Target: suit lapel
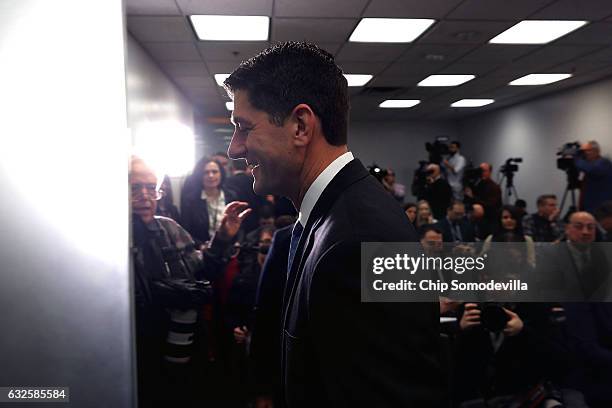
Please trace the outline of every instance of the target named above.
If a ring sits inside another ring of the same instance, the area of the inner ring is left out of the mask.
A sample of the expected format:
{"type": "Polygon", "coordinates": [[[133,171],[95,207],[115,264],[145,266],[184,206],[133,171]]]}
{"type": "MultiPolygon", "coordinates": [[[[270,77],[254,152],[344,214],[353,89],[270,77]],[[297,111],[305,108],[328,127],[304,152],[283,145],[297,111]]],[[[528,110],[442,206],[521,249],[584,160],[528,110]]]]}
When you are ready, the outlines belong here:
{"type": "Polygon", "coordinates": [[[303,268],[303,264],[311,251],[314,244],[311,238],[341,193],[345,190],[352,184],[368,176],[368,172],[358,159],[354,159],[345,166],[331,181],[326,187],[319,198],[312,211],[299,241],[291,269],[288,273],[287,283],[284,293],[284,322],[286,322],[293,298],[296,285],[301,275],[303,268]]]}

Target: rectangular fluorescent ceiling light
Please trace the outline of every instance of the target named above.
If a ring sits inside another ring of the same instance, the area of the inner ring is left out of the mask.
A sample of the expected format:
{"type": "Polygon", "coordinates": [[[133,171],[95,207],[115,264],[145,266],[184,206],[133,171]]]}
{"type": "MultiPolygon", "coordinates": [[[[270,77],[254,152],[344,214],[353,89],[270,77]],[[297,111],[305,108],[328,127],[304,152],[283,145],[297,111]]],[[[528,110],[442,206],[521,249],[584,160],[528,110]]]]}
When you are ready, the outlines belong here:
{"type": "Polygon", "coordinates": [[[419,104],[421,100],[401,99],[389,99],[391,100],[386,100],[382,102],[379,106],[381,108],[409,108],[419,104]]]}
{"type": "Polygon", "coordinates": [[[220,41],[267,41],[269,36],[269,17],[265,16],[242,16],[220,15],[191,15],[190,19],[199,40],[220,41]]]}
{"type": "Polygon", "coordinates": [[[442,86],[457,86],[469,81],[475,78],[475,75],[431,75],[417,84],[417,86],[431,87],[442,86]]]}
{"type": "Polygon", "coordinates": [[[571,32],[583,26],[589,22],[585,21],[567,21],[545,20],[524,20],[513,26],[490,40],[489,43],[496,44],[546,44],[571,32]]]}
{"type": "Polygon", "coordinates": [[[408,43],[414,41],[436,21],[432,19],[412,19],[390,18],[362,18],[350,37],[348,42],[401,43],[408,43]]]}
{"type": "Polygon", "coordinates": [[[572,74],[530,74],[514,80],[509,83],[509,85],[516,86],[523,86],[544,85],[552,83],[566,79],[572,76],[572,74]]]}
{"type": "Polygon", "coordinates": [[[348,84],[349,87],[356,86],[362,86],[364,85],[371,80],[373,76],[369,74],[344,74],[344,76],[347,80],[348,84]]]}
{"type": "Polygon", "coordinates": [[[451,107],[479,107],[484,106],[490,104],[494,102],[494,99],[462,99],[451,104],[451,107]]]}
{"type": "Polygon", "coordinates": [[[216,82],[219,86],[223,86],[223,82],[231,75],[229,74],[214,74],[214,77],[216,82]]]}
{"type": "Polygon", "coordinates": [[[226,109],[229,111],[233,111],[234,109],[234,102],[230,102],[232,101],[228,102],[225,102],[226,109]]]}

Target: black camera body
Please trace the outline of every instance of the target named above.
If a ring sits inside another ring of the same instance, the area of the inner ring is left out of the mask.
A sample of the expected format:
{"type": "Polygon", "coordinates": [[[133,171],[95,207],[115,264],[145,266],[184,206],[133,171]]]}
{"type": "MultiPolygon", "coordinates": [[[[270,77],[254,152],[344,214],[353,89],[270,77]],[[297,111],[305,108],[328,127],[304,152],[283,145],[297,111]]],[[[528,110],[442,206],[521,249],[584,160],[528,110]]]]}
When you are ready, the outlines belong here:
{"type": "Polygon", "coordinates": [[[478,308],[481,312],[480,320],[481,320],[482,327],[491,332],[496,333],[503,331],[510,318],[503,309],[502,305],[500,303],[492,302],[485,303],[479,304],[478,308]]]}
{"type": "Polygon", "coordinates": [[[505,163],[505,164],[500,167],[500,172],[505,175],[507,176],[512,174],[518,172],[519,168],[518,163],[522,163],[523,159],[518,157],[516,158],[508,158],[505,163]]]}
{"type": "Polygon", "coordinates": [[[429,163],[433,163],[438,164],[442,162],[442,156],[450,154],[449,147],[448,138],[444,136],[440,136],[432,143],[429,142],[425,143],[425,148],[429,155],[429,163]]]}

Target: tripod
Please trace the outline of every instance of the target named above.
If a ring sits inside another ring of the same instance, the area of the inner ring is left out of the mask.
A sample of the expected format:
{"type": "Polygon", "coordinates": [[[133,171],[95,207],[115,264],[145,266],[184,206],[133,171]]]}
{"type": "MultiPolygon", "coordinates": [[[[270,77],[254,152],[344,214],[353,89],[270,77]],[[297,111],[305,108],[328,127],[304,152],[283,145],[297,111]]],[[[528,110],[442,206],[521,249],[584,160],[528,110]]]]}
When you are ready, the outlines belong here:
{"type": "Polygon", "coordinates": [[[569,206],[567,214],[570,214],[577,211],[576,200],[575,192],[580,188],[580,182],[578,179],[578,172],[573,168],[565,170],[567,178],[567,183],[562,199],[559,210],[560,213],[562,213],[565,205],[566,200],[569,194],[571,201],[571,205],[569,206]]]}
{"type": "Polygon", "coordinates": [[[514,177],[514,172],[509,172],[503,172],[498,184],[502,184],[505,180],[506,182],[504,186],[504,190],[503,194],[504,200],[507,204],[513,204],[511,198],[514,193],[515,200],[519,198],[518,193],[513,181],[514,177]]]}

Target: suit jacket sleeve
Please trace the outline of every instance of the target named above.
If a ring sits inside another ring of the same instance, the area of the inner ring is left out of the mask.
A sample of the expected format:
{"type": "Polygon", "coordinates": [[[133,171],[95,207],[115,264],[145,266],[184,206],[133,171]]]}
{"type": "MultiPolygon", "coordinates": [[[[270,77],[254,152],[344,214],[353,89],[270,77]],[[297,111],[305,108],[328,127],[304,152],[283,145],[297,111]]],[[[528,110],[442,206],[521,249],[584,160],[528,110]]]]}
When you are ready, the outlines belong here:
{"type": "Polygon", "coordinates": [[[361,303],[360,298],[360,241],[336,243],[320,258],[311,282],[309,297],[309,319],[311,340],[321,365],[320,372],[331,406],[371,406],[382,407],[417,406],[422,408],[443,406],[445,378],[440,378],[438,332],[438,303],[361,303]]]}

